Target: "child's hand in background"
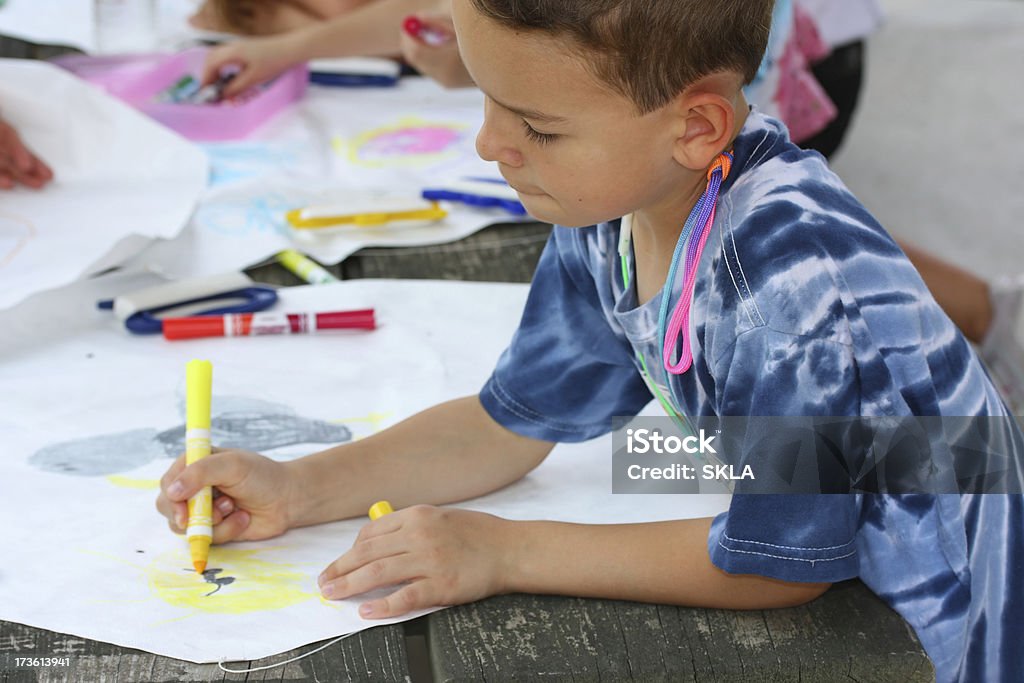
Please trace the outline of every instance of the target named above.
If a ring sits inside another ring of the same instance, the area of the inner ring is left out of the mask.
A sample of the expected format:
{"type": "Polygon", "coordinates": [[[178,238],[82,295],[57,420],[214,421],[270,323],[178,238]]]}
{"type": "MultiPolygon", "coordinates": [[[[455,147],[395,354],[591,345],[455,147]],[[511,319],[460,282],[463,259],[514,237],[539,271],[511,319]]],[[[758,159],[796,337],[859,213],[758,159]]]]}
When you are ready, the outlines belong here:
{"type": "Polygon", "coordinates": [[[468,87],[475,85],[465,67],[459,54],[451,15],[437,14],[423,14],[410,16],[405,20],[401,37],[401,48],[406,61],[424,75],[432,78],[447,88],[468,87]],[[417,36],[417,29],[421,29],[421,35],[417,36]]]}
{"type": "Polygon", "coordinates": [[[329,599],[340,599],[358,595],[370,590],[407,583],[389,596],[364,603],[359,610],[361,617],[377,619],[398,616],[414,610],[470,602],[506,591],[506,572],[512,565],[506,557],[511,552],[507,530],[511,522],[491,515],[471,511],[420,505],[389,514],[365,525],[351,549],[328,567],[318,579],[322,594],[329,599]]]}
{"type": "Polygon", "coordinates": [[[16,130],[4,120],[0,118],[0,189],[9,189],[20,184],[37,189],[42,187],[53,178],[53,172],[45,163],[31,152],[21,139],[16,130]]]}
{"type": "Polygon", "coordinates": [[[160,492],[156,504],[158,511],[165,516],[172,531],[181,534],[185,532],[188,518],[187,500],[204,486],[214,486],[219,494],[214,500],[213,539],[214,544],[245,540],[260,540],[278,536],[290,528],[290,497],[292,490],[288,471],[285,465],[260,455],[243,451],[215,449],[210,455],[186,467],[184,454],[178,458],[161,479],[160,492]]]}
{"type": "Polygon", "coordinates": [[[214,48],[207,55],[202,74],[202,84],[206,85],[215,82],[225,67],[232,66],[238,69],[236,76],[226,85],[222,93],[224,97],[232,97],[273,78],[303,60],[296,48],[295,32],[265,37],[248,38],[214,48]]]}

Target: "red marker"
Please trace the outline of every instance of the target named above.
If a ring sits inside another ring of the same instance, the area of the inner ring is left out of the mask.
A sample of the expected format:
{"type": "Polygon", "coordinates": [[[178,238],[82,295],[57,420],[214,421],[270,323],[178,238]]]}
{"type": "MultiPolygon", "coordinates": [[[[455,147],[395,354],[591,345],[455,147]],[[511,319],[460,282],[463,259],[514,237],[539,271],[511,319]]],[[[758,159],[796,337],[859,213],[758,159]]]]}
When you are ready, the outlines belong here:
{"type": "Polygon", "coordinates": [[[359,329],[372,330],[376,328],[373,308],[353,311],[313,313],[279,313],[273,312],[230,314],[222,316],[200,316],[163,319],[163,336],[169,340],[178,340],[205,337],[226,337],[310,333],[325,330],[348,329],[359,329]]]}
{"type": "Polygon", "coordinates": [[[410,36],[419,40],[427,45],[435,47],[443,45],[447,43],[451,40],[451,36],[447,33],[429,26],[416,16],[410,15],[403,22],[403,29],[410,36]]]}

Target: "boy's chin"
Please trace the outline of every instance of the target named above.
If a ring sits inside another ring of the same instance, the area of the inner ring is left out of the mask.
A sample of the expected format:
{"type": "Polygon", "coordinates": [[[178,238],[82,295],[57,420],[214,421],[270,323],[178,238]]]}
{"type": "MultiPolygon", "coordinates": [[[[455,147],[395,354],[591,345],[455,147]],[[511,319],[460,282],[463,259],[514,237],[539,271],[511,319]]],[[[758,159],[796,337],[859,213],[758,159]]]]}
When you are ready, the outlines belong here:
{"type": "Polygon", "coordinates": [[[595,221],[590,217],[570,214],[562,210],[552,201],[537,201],[537,195],[523,197],[521,194],[520,199],[530,216],[536,220],[568,228],[580,228],[592,226],[602,221],[595,221]]]}

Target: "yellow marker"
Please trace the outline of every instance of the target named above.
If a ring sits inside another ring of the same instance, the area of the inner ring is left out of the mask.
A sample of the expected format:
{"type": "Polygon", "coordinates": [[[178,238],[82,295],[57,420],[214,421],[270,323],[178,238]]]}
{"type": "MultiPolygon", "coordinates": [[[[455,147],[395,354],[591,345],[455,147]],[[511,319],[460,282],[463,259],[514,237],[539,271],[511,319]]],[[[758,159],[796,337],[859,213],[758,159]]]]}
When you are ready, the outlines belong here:
{"type": "Polygon", "coordinates": [[[310,284],[327,284],[339,281],[332,274],[318,264],[294,249],[287,249],[277,254],[276,258],[287,269],[310,284]]]}
{"type": "Polygon", "coordinates": [[[436,221],[444,218],[449,214],[436,202],[431,202],[429,206],[422,208],[347,214],[326,209],[314,208],[288,211],[285,218],[295,229],[311,229],[350,224],[360,227],[369,227],[397,221],[436,221]]]}
{"type": "MultiPolygon", "coordinates": [[[[210,361],[190,360],[186,368],[186,464],[189,465],[209,455],[211,451],[210,429],[211,425],[212,367],[210,361]]],[[[187,539],[189,544],[192,563],[198,573],[202,573],[206,568],[212,537],[212,487],[204,487],[188,500],[188,510],[187,539]]]]}
{"type": "Polygon", "coordinates": [[[369,510],[368,514],[371,520],[374,521],[394,511],[392,507],[388,501],[382,500],[372,505],[369,510]]]}

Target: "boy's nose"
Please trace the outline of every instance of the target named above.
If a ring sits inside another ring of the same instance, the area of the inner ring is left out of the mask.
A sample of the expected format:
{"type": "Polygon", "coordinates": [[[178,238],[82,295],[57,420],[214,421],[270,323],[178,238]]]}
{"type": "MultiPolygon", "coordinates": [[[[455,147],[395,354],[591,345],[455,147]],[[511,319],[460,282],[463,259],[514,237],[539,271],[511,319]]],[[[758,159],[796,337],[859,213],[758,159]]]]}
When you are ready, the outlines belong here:
{"type": "Polygon", "coordinates": [[[501,164],[517,168],[522,166],[523,162],[522,154],[517,149],[507,142],[508,136],[502,134],[500,125],[496,124],[489,107],[485,107],[485,119],[476,139],[476,149],[479,156],[486,161],[495,161],[501,164]]]}

